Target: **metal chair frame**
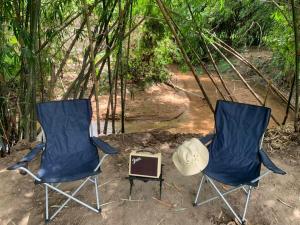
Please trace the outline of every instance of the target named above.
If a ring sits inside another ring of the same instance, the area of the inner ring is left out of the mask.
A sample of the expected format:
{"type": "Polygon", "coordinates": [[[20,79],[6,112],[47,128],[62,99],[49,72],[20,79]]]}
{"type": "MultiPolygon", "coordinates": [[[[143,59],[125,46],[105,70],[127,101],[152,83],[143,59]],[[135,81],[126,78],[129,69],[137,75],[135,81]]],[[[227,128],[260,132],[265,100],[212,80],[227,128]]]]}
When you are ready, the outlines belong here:
{"type": "MultiPolygon", "coordinates": [[[[246,222],[246,218],[247,209],[248,207],[253,186],[249,185],[244,185],[242,184],[238,186],[232,188],[227,191],[223,192],[220,190],[218,188],[214,182],[214,180],[208,176],[204,174],[203,173],[197,192],[193,205],[194,207],[198,207],[216,199],[221,198],[229,209],[233,214],[240,224],[245,224],[246,222]],[[238,190],[241,189],[245,192],[246,196],[246,200],[242,216],[237,213],[233,208],[225,197],[226,195],[238,190]],[[201,202],[199,202],[199,197],[201,190],[204,181],[206,182],[204,183],[209,183],[215,191],[216,191],[217,195],[201,202]]],[[[254,183],[258,182],[262,178],[271,172],[272,171],[268,170],[261,175],[250,182],[254,184],[254,183]]],[[[263,135],[260,142],[260,148],[262,148],[264,133],[263,135]]],[[[207,143],[206,144],[207,147],[211,142],[207,143]]]]}
{"type": "MultiPolygon", "coordinates": [[[[82,183],[70,194],[67,193],[58,188],[59,187],[61,183],[41,183],[45,188],[45,221],[48,222],[54,219],[57,214],[68,204],[70,200],[72,200],[85,207],[97,213],[101,213],[101,206],[105,204],[100,205],[100,202],[98,188],[98,175],[93,175],[95,176],[90,176],[84,179],[82,183]],[[89,181],[95,185],[95,194],[97,207],[96,208],[76,198],[75,199],[75,195],[84,187],[84,185],[89,181]],[[49,208],[49,189],[51,189],[59,193],[67,198],[51,216],[50,217],[49,208]]],[[[41,179],[38,177],[28,169],[22,166],[18,168],[18,169],[28,174],[32,177],[33,177],[36,182],[41,182],[41,179]]],[[[101,159],[94,171],[97,171],[100,167],[104,160],[108,155],[109,154],[104,154],[101,159]]]]}

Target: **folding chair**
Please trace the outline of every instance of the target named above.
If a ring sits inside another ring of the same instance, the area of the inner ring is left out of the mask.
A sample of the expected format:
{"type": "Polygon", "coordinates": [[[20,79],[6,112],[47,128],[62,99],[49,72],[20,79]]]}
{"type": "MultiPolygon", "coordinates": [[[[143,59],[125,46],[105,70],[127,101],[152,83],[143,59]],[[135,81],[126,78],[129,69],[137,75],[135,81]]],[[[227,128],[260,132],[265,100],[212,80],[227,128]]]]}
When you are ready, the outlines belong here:
{"type": "Polygon", "coordinates": [[[209,150],[209,162],[206,168],[204,169],[203,174],[193,205],[200,206],[220,197],[239,222],[244,225],[248,205],[252,189],[257,186],[260,179],[271,172],[284,175],[286,173],[276,166],[269,158],[262,148],[264,133],[268,125],[271,112],[269,108],[239,103],[235,103],[224,101],[218,101],[215,112],[215,134],[211,134],[200,139],[203,143],[207,145],[209,150]],[[246,195],[246,200],[243,211],[241,215],[234,210],[225,197],[228,194],[237,190],[242,189],[246,195]],[[199,195],[204,182],[210,184],[218,195],[201,202],[199,200],[199,195]],[[223,192],[216,186],[215,181],[228,185],[233,186],[230,190],[223,192]],[[261,162],[268,170],[268,171],[260,175],[261,166],[261,162]]]}
{"type": "Polygon", "coordinates": [[[36,184],[42,184],[45,188],[45,221],[50,221],[61,211],[70,200],[72,200],[84,206],[97,213],[101,212],[101,208],[98,191],[98,180],[97,176],[101,172],[100,167],[104,159],[109,155],[117,154],[119,152],[100,139],[93,137],[90,138],[89,127],[92,115],[92,111],[90,101],[85,98],[80,100],[76,100],[56,101],[37,104],[37,111],[38,119],[42,127],[45,134],[46,142],[37,145],[23,158],[17,163],[6,169],[11,170],[17,169],[26,174],[27,173],[33,177],[36,184]],[[87,182],[91,182],[95,186],[96,204],[96,208],[74,197],[87,182]],[[49,204],[48,199],[49,189],[56,191],[68,198],[50,217],[49,213],[49,204]],[[84,179],[77,189],[70,194],[59,189],[59,184],[84,179]],[[36,175],[28,169],[28,163],[34,159],[41,151],[41,161],[40,168],[36,175]],[[104,153],[100,161],[97,148],[100,148],[104,153]]]}

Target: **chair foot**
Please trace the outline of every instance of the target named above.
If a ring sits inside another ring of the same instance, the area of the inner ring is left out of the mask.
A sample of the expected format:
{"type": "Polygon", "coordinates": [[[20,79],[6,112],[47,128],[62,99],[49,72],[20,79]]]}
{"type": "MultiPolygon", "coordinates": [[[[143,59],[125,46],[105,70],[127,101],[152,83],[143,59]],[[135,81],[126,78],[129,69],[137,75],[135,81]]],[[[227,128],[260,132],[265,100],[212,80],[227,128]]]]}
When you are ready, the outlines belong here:
{"type": "Polygon", "coordinates": [[[45,224],[48,224],[50,221],[50,219],[45,219],[45,224]]]}
{"type": "Polygon", "coordinates": [[[193,207],[197,207],[198,205],[198,204],[194,202],[192,203],[193,207]]]}
{"type": "Polygon", "coordinates": [[[98,211],[99,214],[101,214],[102,210],[102,208],[99,208],[98,211]]]}
{"type": "Polygon", "coordinates": [[[247,224],[247,220],[242,221],[242,224],[240,225],[246,225],[247,224]]]}

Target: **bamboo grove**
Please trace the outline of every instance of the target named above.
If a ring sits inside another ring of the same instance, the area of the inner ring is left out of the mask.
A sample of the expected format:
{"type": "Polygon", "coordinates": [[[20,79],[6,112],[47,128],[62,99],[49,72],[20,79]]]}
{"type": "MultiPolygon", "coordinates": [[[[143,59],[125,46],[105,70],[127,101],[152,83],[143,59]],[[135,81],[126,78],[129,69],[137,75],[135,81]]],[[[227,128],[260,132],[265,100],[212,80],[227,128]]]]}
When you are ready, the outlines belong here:
{"type": "MultiPolygon", "coordinates": [[[[36,122],[35,107],[36,103],[55,99],[54,88],[63,75],[63,71],[74,48],[78,42],[82,42],[82,36],[87,36],[88,43],[84,48],[79,75],[71,83],[63,95],[62,99],[90,97],[99,95],[99,87],[98,82],[105,66],[107,66],[110,94],[108,110],[114,118],[117,102],[117,96],[120,92],[122,104],[122,115],[124,115],[125,105],[125,75],[127,67],[124,58],[128,57],[129,49],[125,44],[125,40],[130,40],[130,33],[143,22],[143,17],[136,23],[132,24],[132,0],[124,1],[97,0],[93,3],[65,1],[65,7],[77,8],[78,12],[70,10],[69,15],[62,18],[57,18],[59,13],[54,13],[48,17],[46,22],[42,21],[41,11],[46,10],[51,1],[42,4],[40,0],[30,1],[1,1],[1,16],[2,38],[2,44],[4,40],[4,32],[12,32],[15,37],[20,50],[18,71],[12,71],[18,73],[18,82],[16,87],[9,87],[10,84],[5,82],[3,74],[1,72],[1,96],[6,96],[1,101],[1,134],[6,142],[23,138],[33,140],[36,136],[39,129],[36,122]],[[51,60],[52,55],[61,54],[59,63],[51,60]],[[52,23],[56,20],[60,20],[57,27],[47,27],[48,23],[52,23]],[[91,92],[87,93],[87,86],[90,81],[94,84],[91,92]],[[77,26],[74,33],[69,27],[77,26]],[[11,21],[6,21],[5,18],[11,18],[11,21]],[[64,52],[60,49],[67,46],[64,52]],[[71,6],[79,3],[78,7],[71,6]],[[112,70],[112,56],[114,62],[112,70]]],[[[99,112],[99,105],[98,98],[95,98],[97,110],[99,112]]],[[[122,130],[124,130],[124,120],[122,120],[122,130]]],[[[97,117],[98,125],[100,121],[98,112],[97,117]]],[[[112,129],[115,133],[114,123],[112,129]]],[[[64,7],[63,3],[58,7],[64,7]]]]}
{"type": "Polygon", "coordinates": [[[246,59],[241,53],[198,21],[195,14],[195,4],[187,0],[180,2],[186,10],[180,14],[172,9],[172,2],[159,0],[154,1],[120,0],[67,0],[63,1],[31,0],[0,0],[0,109],[0,136],[3,142],[11,145],[21,139],[34,140],[40,131],[37,122],[35,107],[38,102],[43,102],[57,99],[56,86],[64,86],[60,99],[79,98],[94,98],[96,107],[97,132],[107,134],[108,123],[111,119],[112,133],[117,133],[116,120],[121,119],[120,132],[125,133],[126,98],[128,87],[128,75],[130,71],[132,36],[137,28],[150,18],[146,8],[150,5],[160,12],[156,19],[167,26],[180,52],[183,60],[191,71],[210,109],[214,111],[213,105],[200,80],[199,75],[195,67],[199,66],[207,75],[217,90],[220,99],[236,101],[235,96],[227,86],[217,63],[218,58],[224,60],[261,106],[265,105],[270,91],[276,94],[286,105],[286,116],[284,121],[280,121],[272,115],[272,119],[278,124],[285,123],[289,111],[295,112],[299,131],[299,39],[299,35],[296,31],[300,23],[299,17],[300,11],[298,1],[292,1],[294,20],[288,23],[295,28],[296,60],[297,67],[289,97],[283,94],[279,88],[253,64],[246,59]],[[261,97],[257,94],[234,64],[232,58],[236,59],[256,73],[265,83],[266,95],[261,97]],[[99,96],[104,89],[103,80],[108,88],[107,92],[109,97],[105,112],[100,112],[99,96]],[[65,75],[66,67],[76,67],[76,77],[66,85],[62,84],[62,79],[65,75]],[[184,22],[190,28],[193,38],[197,38],[197,47],[188,35],[180,26],[184,22]],[[100,113],[105,114],[104,129],[100,130],[100,113]],[[295,88],[296,104],[290,103],[295,88]],[[119,117],[116,112],[118,104],[122,110],[119,117]],[[203,54],[209,60],[204,63],[203,54]],[[71,58],[74,64],[68,65],[71,58]],[[211,65],[213,69],[209,69],[207,65],[211,65]]]}

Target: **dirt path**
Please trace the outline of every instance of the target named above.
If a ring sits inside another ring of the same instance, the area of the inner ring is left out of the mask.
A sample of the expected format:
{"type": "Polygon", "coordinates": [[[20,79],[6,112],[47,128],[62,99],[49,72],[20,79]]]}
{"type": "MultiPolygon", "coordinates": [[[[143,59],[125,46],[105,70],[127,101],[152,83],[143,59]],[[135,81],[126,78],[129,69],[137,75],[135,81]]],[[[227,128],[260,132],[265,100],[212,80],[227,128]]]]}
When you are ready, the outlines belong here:
{"type": "MultiPolygon", "coordinates": [[[[186,94],[189,99],[189,106],[187,114],[187,118],[191,121],[189,125],[192,129],[191,128],[191,132],[196,131],[202,133],[213,129],[212,125],[213,123],[213,117],[209,108],[205,101],[201,101],[200,98],[188,93],[186,94]]],[[[240,80],[234,79],[231,74],[224,74],[225,82],[234,98],[239,102],[251,104],[260,105],[258,101],[255,98],[240,80]]],[[[176,85],[181,87],[190,92],[203,96],[191,72],[181,72],[177,65],[170,65],[170,71],[174,74],[173,81],[176,85]]],[[[271,92],[269,92],[266,104],[266,106],[272,108],[272,113],[279,122],[282,122],[285,114],[285,108],[286,106],[284,102],[282,102],[280,98],[271,92]]],[[[215,106],[217,100],[222,99],[211,81],[207,75],[202,74],[200,77],[200,80],[213,106],[215,106]]],[[[267,91],[264,86],[257,83],[251,82],[251,78],[249,81],[253,89],[260,95],[261,99],[265,98],[267,91]]],[[[222,88],[220,81],[215,77],[217,83],[221,90],[223,94],[227,92],[222,88]]],[[[277,124],[271,119],[270,122],[269,127],[273,127],[277,124]]],[[[287,121],[289,121],[293,118],[291,113],[287,121]]],[[[184,122],[188,124],[190,122],[186,121],[184,122]]]]}
{"type": "MultiPolygon", "coordinates": [[[[173,74],[172,79],[173,84],[187,91],[177,90],[173,90],[164,85],[157,86],[147,93],[137,93],[137,99],[133,101],[129,100],[127,107],[129,111],[126,115],[137,118],[133,121],[127,120],[126,125],[126,133],[145,131],[149,131],[157,129],[162,129],[177,133],[191,133],[195,132],[201,134],[206,134],[213,131],[214,127],[214,119],[213,114],[207,104],[191,72],[183,72],[175,65],[171,65],[168,70],[173,74]],[[162,118],[162,114],[167,115],[167,119],[162,118]],[[180,115],[179,117],[174,115],[180,115]]],[[[241,81],[232,78],[225,74],[226,83],[235,99],[240,102],[259,105],[259,103],[241,81]]],[[[285,104],[276,96],[270,92],[267,99],[266,106],[271,108],[273,114],[279,122],[282,122],[285,112],[285,104]]],[[[200,79],[206,91],[213,106],[215,106],[217,100],[222,99],[217,90],[213,85],[211,81],[206,75],[202,74],[200,79]]],[[[265,96],[267,91],[259,84],[252,85],[256,92],[260,95],[262,100],[265,96]]],[[[271,118],[269,127],[274,127],[276,124],[271,118]]],[[[227,93],[222,88],[218,79],[216,79],[219,86],[222,92],[227,93]]],[[[289,120],[293,117],[290,115],[289,120]]]]}
{"type": "MultiPolygon", "coordinates": [[[[170,66],[170,70],[173,74],[173,81],[172,81],[175,85],[181,87],[188,92],[184,92],[188,99],[188,107],[184,114],[183,114],[181,118],[173,122],[178,124],[173,128],[169,131],[176,132],[180,131],[187,133],[195,132],[197,133],[206,134],[212,131],[214,127],[213,118],[214,120],[213,114],[207,104],[203,97],[203,95],[191,73],[184,73],[179,70],[176,66],[170,66]]],[[[213,99],[217,99],[217,95],[213,87],[209,88],[210,92],[208,93],[213,99]]],[[[206,78],[201,78],[201,82],[205,85],[210,85],[210,83],[206,81],[206,78]]],[[[214,105],[216,101],[213,101],[214,105]]]]}

